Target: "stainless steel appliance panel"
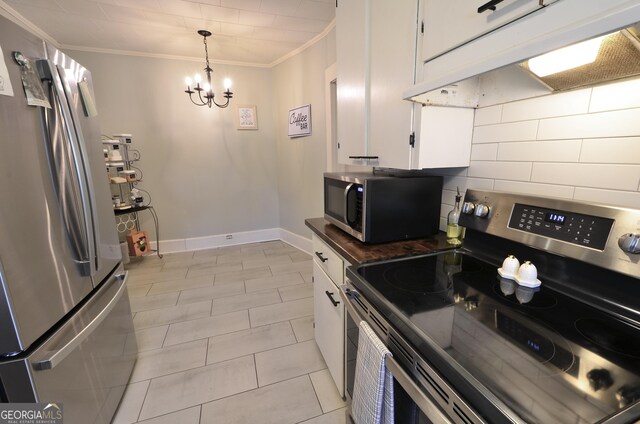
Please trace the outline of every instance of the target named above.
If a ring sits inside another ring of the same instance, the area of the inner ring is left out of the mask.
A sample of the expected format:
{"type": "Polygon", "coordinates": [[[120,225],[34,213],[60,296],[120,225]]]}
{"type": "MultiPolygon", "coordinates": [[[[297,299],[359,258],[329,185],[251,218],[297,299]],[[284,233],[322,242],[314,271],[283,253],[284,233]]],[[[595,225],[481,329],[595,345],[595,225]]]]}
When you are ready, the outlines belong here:
{"type": "Polygon", "coordinates": [[[5,61],[14,91],[14,96],[0,96],[0,132],[2,136],[2,153],[0,157],[0,191],[4,199],[0,202],[0,224],[2,239],[0,246],[0,278],[2,285],[0,292],[0,313],[8,330],[0,340],[0,354],[23,351],[92,291],[91,277],[83,275],[82,268],[78,263],[63,218],[64,212],[54,186],[52,167],[43,136],[41,108],[28,106],[22,88],[19,66],[12,59],[12,48],[19,48],[24,55],[31,58],[40,58],[44,56],[43,42],[5,19],[0,26],[0,36],[5,61]]]}
{"type": "Polygon", "coordinates": [[[65,93],[76,130],[80,151],[84,159],[87,184],[92,188],[89,194],[89,206],[92,220],[94,257],[93,277],[94,285],[98,285],[114,268],[121,259],[121,251],[118,238],[114,228],[114,219],[112,209],[111,195],[107,184],[98,115],[93,115],[85,106],[83,102],[88,101],[93,103],[96,99],[93,91],[91,74],[88,70],[68,56],[51,46],[47,44],[47,54],[51,63],[56,67],[62,80],[65,93]],[[91,99],[83,99],[80,92],[79,84],[84,84],[85,92],[91,99]]]}
{"type": "Polygon", "coordinates": [[[64,406],[64,419],[66,424],[109,423],[117,407],[135,362],[136,352],[134,330],[131,319],[129,300],[126,291],[124,271],[120,269],[111,276],[76,314],[37,349],[26,358],[0,365],[0,379],[8,401],[62,402],[64,406]],[[35,389],[7,384],[21,374],[28,375],[33,382],[35,389]]]}

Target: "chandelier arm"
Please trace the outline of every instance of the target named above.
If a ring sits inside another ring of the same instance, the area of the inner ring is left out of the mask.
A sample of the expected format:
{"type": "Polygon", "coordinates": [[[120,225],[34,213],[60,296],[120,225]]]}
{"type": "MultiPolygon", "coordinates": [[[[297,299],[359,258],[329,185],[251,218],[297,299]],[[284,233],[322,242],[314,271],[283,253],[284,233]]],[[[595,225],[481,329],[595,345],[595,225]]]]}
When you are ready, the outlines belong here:
{"type": "Polygon", "coordinates": [[[202,103],[197,103],[197,102],[193,100],[192,96],[191,95],[189,96],[192,103],[197,106],[203,106],[206,104],[202,103]]]}
{"type": "Polygon", "coordinates": [[[229,102],[229,98],[227,98],[226,102],[222,104],[218,104],[215,100],[216,99],[212,99],[213,103],[220,108],[226,108],[228,106],[229,102]]]}
{"type": "MultiPolygon", "coordinates": [[[[209,107],[211,107],[209,102],[208,100],[204,100],[201,95],[202,91],[198,91],[198,96],[201,103],[200,105],[202,106],[209,105],[209,107]]],[[[206,96],[205,97],[206,99],[206,96]]]]}

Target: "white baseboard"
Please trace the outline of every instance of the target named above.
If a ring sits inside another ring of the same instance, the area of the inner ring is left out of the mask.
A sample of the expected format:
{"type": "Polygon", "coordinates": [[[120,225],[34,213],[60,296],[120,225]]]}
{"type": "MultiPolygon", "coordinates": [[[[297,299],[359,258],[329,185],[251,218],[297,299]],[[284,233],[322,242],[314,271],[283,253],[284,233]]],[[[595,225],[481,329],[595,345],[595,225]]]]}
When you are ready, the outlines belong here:
{"type": "Polygon", "coordinates": [[[311,239],[304,237],[284,229],[282,228],[279,229],[280,235],[279,239],[311,255],[312,249],[312,243],[311,239]]]}
{"type": "MultiPolygon", "coordinates": [[[[161,253],[173,253],[208,249],[227,246],[276,240],[282,240],[307,253],[311,251],[311,240],[280,228],[267,229],[235,233],[229,234],[233,237],[229,239],[227,234],[200,237],[184,239],[164,240],[160,240],[160,249],[161,253]]],[[[154,241],[151,241],[151,248],[156,249],[158,244],[154,241]]]]}

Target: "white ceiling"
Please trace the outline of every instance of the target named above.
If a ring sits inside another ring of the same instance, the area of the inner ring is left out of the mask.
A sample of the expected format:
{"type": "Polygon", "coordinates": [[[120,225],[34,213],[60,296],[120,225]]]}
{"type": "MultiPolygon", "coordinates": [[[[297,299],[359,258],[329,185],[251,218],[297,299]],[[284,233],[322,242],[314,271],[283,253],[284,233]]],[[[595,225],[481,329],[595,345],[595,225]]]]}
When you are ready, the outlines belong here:
{"type": "Polygon", "coordinates": [[[270,66],[325,31],[333,21],[335,14],[335,0],[4,0],[5,3],[56,41],[62,48],[95,51],[108,51],[148,55],[184,57],[204,60],[204,50],[201,36],[195,32],[200,29],[207,29],[214,34],[208,40],[210,60],[214,62],[241,63],[262,66],[270,66]]]}

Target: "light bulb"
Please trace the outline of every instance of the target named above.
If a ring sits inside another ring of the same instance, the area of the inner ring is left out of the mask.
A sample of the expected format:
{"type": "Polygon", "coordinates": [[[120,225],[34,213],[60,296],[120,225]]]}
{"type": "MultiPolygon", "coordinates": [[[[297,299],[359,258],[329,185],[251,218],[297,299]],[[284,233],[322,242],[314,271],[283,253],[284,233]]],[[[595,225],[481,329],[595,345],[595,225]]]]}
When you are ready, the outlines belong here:
{"type": "Polygon", "coordinates": [[[225,78],[224,81],[224,87],[225,91],[226,91],[230,90],[232,83],[231,79],[229,78],[225,78]]]}
{"type": "Polygon", "coordinates": [[[597,56],[601,44],[603,40],[608,35],[600,37],[563,48],[548,53],[531,59],[528,62],[529,67],[532,72],[538,76],[542,77],[571,69],[594,62],[597,56]]]}
{"type": "Polygon", "coordinates": [[[188,88],[189,87],[193,84],[193,81],[191,77],[187,77],[185,78],[185,82],[188,88]]]}
{"type": "Polygon", "coordinates": [[[210,92],[211,90],[211,86],[208,82],[206,83],[205,83],[203,87],[206,92],[210,92]]]}
{"type": "Polygon", "coordinates": [[[202,78],[200,74],[195,74],[194,77],[195,82],[199,84],[202,80],[202,78]]]}

